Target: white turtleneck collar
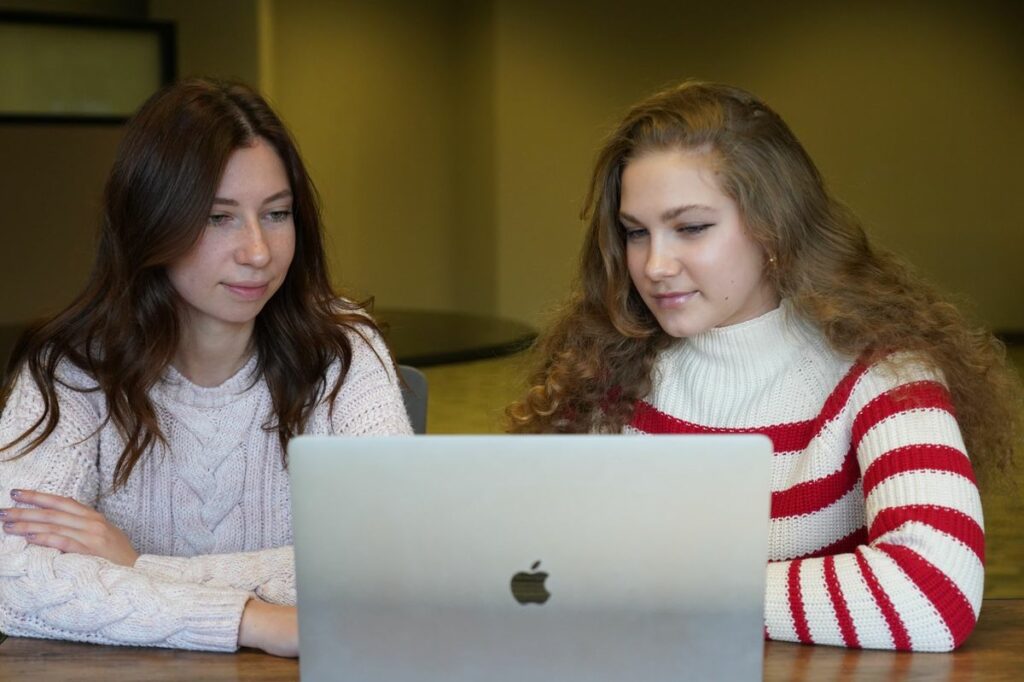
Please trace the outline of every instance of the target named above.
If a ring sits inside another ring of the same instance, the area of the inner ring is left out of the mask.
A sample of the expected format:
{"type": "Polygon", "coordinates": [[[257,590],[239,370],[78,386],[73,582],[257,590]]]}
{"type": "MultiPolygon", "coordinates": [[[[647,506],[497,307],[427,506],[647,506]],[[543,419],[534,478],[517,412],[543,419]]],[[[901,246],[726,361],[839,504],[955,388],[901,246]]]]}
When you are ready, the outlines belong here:
{"type": "Polygon", "coordinates": [[[785,393],[818,393],[830,390],[834,374],[850,364],[835,354],[816,327],[799,316],[788,302],[784,301],[779,307],[753,319],[733,325],[713,329],[678,341],[663,352],[655,365],[653,390],[649,400],[661,409],[684,419],[701,423],[742,423],[769,408],[765,401],[778,400],[785,393]]]}

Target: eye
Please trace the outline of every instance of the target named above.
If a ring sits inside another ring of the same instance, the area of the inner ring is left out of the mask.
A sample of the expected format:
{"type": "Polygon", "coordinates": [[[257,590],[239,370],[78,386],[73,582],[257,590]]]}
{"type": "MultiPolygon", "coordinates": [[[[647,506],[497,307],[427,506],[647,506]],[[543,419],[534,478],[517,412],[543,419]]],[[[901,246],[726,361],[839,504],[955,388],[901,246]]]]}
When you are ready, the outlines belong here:
{"type": "Polygon", "coordinates": [[[221,226],[227,224],[231,220],[231,216],[227,214],[220,213],[216,213],[209,216],[209,224],[213,226],[221,226]]]}
{"type": "Polygon", "coordinates": [[[636,241],[647,235],[647,231],[646,228],[639,228],[622,226],[626,241],[636,241]]]}
{"type": "Polygon", "coordinates": [[[698,235],[714,225],[713,223],[697,223],[695,224],[688,224],[679,226],[676,228],[677,232],[683,233],[689,235],[698,235]]]}
{"type": "Polygon", "coordinates": [[[275,210],[268,213],[268,217],[270,218],[271,222],[278,223],[284,222],[290,219],[292,215],[292,210],[290,209],[285,209],[275,210]]]}

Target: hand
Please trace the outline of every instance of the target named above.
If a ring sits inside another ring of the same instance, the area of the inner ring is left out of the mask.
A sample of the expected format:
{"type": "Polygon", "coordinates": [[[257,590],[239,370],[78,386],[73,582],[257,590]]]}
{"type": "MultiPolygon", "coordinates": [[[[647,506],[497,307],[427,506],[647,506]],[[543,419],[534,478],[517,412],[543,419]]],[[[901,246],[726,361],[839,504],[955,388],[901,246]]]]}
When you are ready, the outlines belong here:
{"type": "Polygon", "coordinates": [[[70,498],[36,491],[21,490],[11,492],[11,497],[18,502],[32,505],[37,508],[8,508],[0,510],[5,534],[23,536],[31,544],[53,548],[66,553],[75,553],[100,557],[123,566],[134,566],[138,556],[126,535],[97,511],[70,498]]]}
{"type": "Polygon", "coordinates": [[[269,604],[255,597],[247,602],[242,614],[238,642],[239,646],[257,648],[276,656],[293,658],[298,656],[298,624],[296,607],[269,604]]]}

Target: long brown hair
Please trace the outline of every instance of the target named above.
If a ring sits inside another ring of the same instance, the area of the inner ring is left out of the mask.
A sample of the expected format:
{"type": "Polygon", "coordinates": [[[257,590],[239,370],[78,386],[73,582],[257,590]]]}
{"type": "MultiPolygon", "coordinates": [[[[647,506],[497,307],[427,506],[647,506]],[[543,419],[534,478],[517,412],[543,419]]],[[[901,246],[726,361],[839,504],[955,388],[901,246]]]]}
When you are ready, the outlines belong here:
{"type": "Polygon", "coordinates": [[[1007,367],[1004,348],[989,332],[968,325],[961,313],[899,259],[871,244],[857,218],[829,193],[816,166],[780,116],[748,92],[728,86],[690,81],[656,94],[633,107],[607,139],[597,159],[582,218],[589,222],[572,295],[535,347],[537,365],[525,396],[506,410],[511,432],[620,431],[632,416],[634,405],[651,391],[651,371],[658,352],[674,340],[661,329],[632,284],[626,265],[624,233],[618,219],[622,169],[633,159],[651,151],[672,149],[705,153],[716,171],[721,190],[736,202],[748,232],[774,262],[767,274],[781,297],[788,299],[798,313],[815,324],[837,352],[875,362],[894,350],[905,350],[945,375],[968,450],[984,464],[1000,469],[1010,464],[1020,424],[1020,385],[1007,367]]]}
{"type": "Polygon", "coordinates": [[[361,334],[360,328],[377,328],[358,306],[339,298],[331,287],[325,254],[318,196],[290,134],[265,99],[243,84],[193,78],[167,87],[150,97],[128,123],[104,190],[104,212],[93,269],[84,290],[58,315],[31,325],[20,338],[9,361],[0,399],[2,412],[24,366],[42,394],[43,410],[36,423],[0,451],[22,444],[18,457],[45,442],[60,421],[60,406],[55,386],[60,362],[69,361],[91,375],[106,399],[108,415],[126,442],[113,474],[115,487],[123,485],[144,453],[163,437],[148,392],[161,377],[178,347],[181,325],[178,296],[166,273],[166,266],[189,251],[202,235],[222,173],[232,152],[261,138],[273,146],[284,164],[293,197],[296,251],[283,283],[256,318],[252,339],[258,362],[252,381],[267,380],[276,421],[263,427],[277,432],[283,450],[290,437],[303,431],[314,407],[326,395],[331,406],[344,380],[353,352],[345,330],[361,334]],[[326,369],[337,359],[342,367],[334,386],[326,386],[326,369]]]}

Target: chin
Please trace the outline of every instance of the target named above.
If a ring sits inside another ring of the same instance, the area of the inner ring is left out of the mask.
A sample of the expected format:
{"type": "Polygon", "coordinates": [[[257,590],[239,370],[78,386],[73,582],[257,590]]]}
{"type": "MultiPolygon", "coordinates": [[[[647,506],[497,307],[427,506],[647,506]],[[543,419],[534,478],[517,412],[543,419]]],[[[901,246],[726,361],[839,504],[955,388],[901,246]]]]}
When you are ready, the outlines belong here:
{"type": "Polygon", "coordinates": [[[659,324],[665,333],[675,338],[684,338],[691,337],[709,330],[712,326],[691,323],[667,321],[663,322],[659,321],[659,324]]]}

